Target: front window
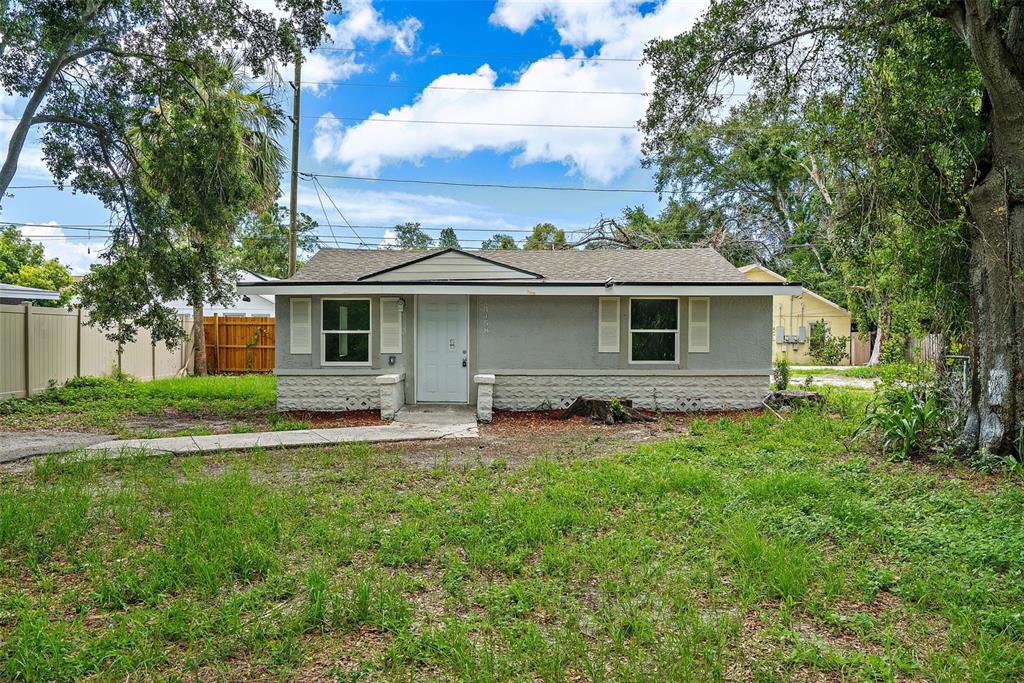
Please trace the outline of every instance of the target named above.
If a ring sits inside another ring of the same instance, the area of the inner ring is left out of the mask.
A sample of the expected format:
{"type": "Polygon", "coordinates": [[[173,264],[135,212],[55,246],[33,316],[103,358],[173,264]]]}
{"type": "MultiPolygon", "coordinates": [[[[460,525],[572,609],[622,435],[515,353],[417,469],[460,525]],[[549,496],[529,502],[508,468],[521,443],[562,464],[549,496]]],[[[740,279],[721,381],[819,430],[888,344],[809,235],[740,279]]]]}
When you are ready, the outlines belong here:
{"type": "Polygon", "coordinates": [[[631,299],[630,304],[630,362],[676,362],[676,357],[678,326],[678,299],[631,299]]]}
{"type": "Polygon", "coordinates": [[[325,363],[369,364],[370,360],[370,301],[366,299],[324,299],[322,303],[322,337],[323,359],[325,363]]]}

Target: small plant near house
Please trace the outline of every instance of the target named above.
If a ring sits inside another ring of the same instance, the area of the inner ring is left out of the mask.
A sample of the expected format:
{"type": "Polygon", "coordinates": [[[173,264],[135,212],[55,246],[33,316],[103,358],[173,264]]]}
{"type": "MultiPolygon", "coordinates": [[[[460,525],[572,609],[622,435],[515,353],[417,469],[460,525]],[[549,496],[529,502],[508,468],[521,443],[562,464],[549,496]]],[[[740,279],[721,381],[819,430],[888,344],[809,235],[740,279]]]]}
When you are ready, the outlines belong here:
{"type": "Polygon", "coordinates": [[[829,324],[824,319],[810,323],[809,354],[816,363],[830,366],[839,364],[847,356],[850,337],[837,337],[832,335],[829,324]]]}
{"type": "Polygon", "coordinates": [[[787,356],[781,356],[774,362],[774,371],[773,373],[776,390],[783,391],[788,388],[791,374],[791,368],[787,356]]]}
{"type": "Polygon", "coordinates": [[[864,419],[854,434],[857,439],[869,434],[877,435],[881,452],[897,460],[904,460],[935,451],[942,443],[951,441],[953,424],[957,421],[940,385],[934,378],[922,376],[909,381],[900,379],[883,381],[875,398],[869,406],[864,419]]]}
{"type": "Polygon", "coordinates": [[[623,421],[625,413],[621,399],[618,397],[613,397],[609,402],[609,404],[613,418],[617,421],[623,421]]]}

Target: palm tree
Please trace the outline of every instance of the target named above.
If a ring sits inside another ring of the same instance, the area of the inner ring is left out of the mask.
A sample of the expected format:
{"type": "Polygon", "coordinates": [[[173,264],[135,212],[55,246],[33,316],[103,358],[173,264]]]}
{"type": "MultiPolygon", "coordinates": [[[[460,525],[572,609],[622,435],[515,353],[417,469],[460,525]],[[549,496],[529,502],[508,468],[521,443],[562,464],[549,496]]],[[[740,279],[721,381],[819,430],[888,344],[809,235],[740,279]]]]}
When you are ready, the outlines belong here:
{"type": "Polygon", "coordinates": [[[210,63],[207,68],[196,68],[177,97],[162,102],[143,120],[133,138],[139,161],[141,183],[155,199],[154,203],[174,228],[168,234],[170,253],[187,273],[184,286],[193,309],[194,374],[208,374],[203,323],[205,301],[230,297],[233,281],[229,252],[235,229],[244,216],[262,213],[275,203],[280,193],[279,179],[287,161],[278,139],[284,130],[284,115],[268,90],[249,88],[241,61],[231,60],[210,63]]]}

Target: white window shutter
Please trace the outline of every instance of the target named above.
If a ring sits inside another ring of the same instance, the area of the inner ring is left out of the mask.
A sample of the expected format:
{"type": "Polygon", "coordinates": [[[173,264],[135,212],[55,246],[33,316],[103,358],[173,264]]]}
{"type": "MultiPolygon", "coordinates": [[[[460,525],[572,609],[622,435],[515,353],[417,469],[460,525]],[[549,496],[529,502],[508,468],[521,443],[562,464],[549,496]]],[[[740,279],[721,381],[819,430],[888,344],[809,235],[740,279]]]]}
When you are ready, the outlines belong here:
{"type": "Polygon", "coordinates": [[[290,353],[295,354],[306,354],[311,353],[311,298],[291,298],[290,303],[290,353]]]}
{"type": "Polygon", "coordinates": [[[620,349],[619,316],[620,316],[619,299],[612,297],[600,297],[599,302],[599,353],[617,353],[620,349]]]}
{"type": "Polygon", "coordinates": [[[381,353],[395,354],[402,353],[402,315],[399,309],[399,298],[388,297],[381,299],[381,323],[380,327],[381,353]]]}
{"type": "Polygon", "coordinates": [[[688,311],[688,352],[710,352],[710,299],[706,297],[690,297],[688,311]]]}

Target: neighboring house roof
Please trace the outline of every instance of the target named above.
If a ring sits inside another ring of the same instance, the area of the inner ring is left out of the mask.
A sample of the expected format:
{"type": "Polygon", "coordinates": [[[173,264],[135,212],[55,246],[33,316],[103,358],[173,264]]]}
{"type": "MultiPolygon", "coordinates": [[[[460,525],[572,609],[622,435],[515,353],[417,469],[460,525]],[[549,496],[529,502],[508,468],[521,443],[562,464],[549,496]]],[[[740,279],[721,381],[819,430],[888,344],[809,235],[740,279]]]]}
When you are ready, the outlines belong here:
{"type": "Polygon", "coordinates": [[[61,296],[60,292],[16,285],[12,284],[0,283],[0,299],[38,300],[43,301],[51,301],[58,300],[61,296]]]}
{"type": "MultiPolygon", "coordinates": [[[[745,274],[753,270],[757,270],[773,278],[780,282],[786,282],[786,278],[766,267],[758,264],[749,264],[738,268],[739,272],[745,274]]],[[[847,309],[804,287],[801,292],[819,301],[844,313],[848,313],[847,309]]]]}
{"type": "MultiPolygon", "coordinates": [[[[207,315],[231,313],[240,314],[266,316],[275,316],[274,296],[270,294],[239,293],[237,299],[229,305],[218,305],[206,304],[204,312],[207,315]]],[[[276,278],[239,268],[235,274],[239,281],[270,283],[277,281],[276,278]]],[[[163,302],[179,314],[192,315],[193,307],[185,300],[180,299],[163,302]]]]}
{"type": "MultiPolygon", "coordinates": [[[[423,262],[440,254],[457,253],[469,258],[480,259],[518,271],[520,280],[523,276],[551,283],[606,283],[609,279],[618,283],[727,283],[743,284],[751,282],[714,249],[620,250],[501,250],[479,251],[443,250],[428,251],[368,250],[326,248],[321,250],[292,277],[280,282],[355,283],[388,272],[392,273],[404,266],[423,262]]],[[[438,277],[434,280],[446,280],[451,278],[438,277]]]]}

